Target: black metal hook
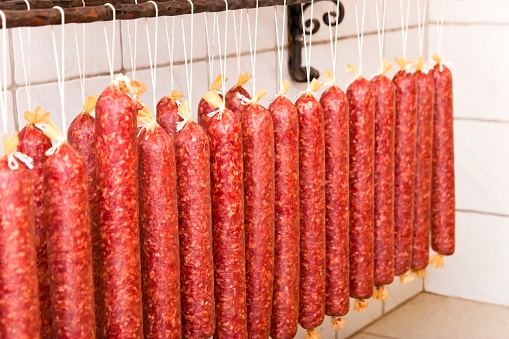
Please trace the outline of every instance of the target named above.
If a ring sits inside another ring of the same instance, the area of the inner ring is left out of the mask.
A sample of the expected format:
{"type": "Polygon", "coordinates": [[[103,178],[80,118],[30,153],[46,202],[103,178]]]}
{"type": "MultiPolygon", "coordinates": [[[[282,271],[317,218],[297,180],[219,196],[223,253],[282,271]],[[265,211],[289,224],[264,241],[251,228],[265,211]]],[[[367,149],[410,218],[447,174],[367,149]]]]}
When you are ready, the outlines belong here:
{"type": "MultiPolygon", "coordinates": [[[[306,68],[302,66],[303,33],[302,20],[303,11],[312,4],[308,3],[303,6],[299,4],[291,5],[288,6],[288,42],[289,58],[288,62],[289,72],[292,79],[297,82],[307,82],[307,75],[306,68]]],[[[325,25],[329,26],[329,21],[332,26],[340,24],[344,18],[345,12],[343,4],[340,1],[339,6],[339,14],[335,10],[330,12],[330,19],[329,16],[329,12],[325,12],[321,17],[325,25]],[[330,21],[333,17],[335,21],[330,21]]],[[[320,21],[316,18],[309,18],[305,23],[307,35],[308,33],[315,34],[320,29],[320,21]]],[[[310,77],[311,79],[319,77],[319,71],[312,67],[310,68],[310,77]]],[[[338,0],[314,0],[317,1],[328,1],[332,2],[336,5],[338,0]]]]}

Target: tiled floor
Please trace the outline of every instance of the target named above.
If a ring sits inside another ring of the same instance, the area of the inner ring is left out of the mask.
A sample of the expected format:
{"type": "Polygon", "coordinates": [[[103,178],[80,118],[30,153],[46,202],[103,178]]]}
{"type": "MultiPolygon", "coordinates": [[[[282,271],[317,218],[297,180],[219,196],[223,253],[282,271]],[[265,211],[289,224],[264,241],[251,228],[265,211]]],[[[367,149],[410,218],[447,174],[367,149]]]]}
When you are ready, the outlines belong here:
{"type": "Polygon", "coordinates": [[[362,330],[361,332],[349,338],[352,339],[451,339],[455,338],[468,339],[486,339],[509,338],[509,307],[500,306],[425,293],[422,293],[362,330]]]}

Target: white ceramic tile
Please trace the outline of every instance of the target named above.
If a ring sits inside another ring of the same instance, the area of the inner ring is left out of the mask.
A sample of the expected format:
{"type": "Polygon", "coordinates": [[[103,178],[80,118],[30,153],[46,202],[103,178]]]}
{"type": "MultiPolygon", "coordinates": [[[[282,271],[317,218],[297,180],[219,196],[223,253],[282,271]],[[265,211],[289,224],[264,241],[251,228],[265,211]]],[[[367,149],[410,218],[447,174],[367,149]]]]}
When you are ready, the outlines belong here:
{"type": "MultiPolygon", "coordinates": [[[[442,56],[450,65],[454,81],[454,114],[458,117],[505,120],[509,120],[509,97],[506,90],[509,73],[509,65],[506,61],[509,57],[509,45],[500,42],[501,37],[509,36],[509,26],[462,26],[446,26],[443,33],[442,56]]],[[[435,24],[430,27],[429,42],[429,54],[436,53],[438,49],[435,24]]]]}
{"type": "MultiPolygon", "coordinates": [[[[186,40],[186,48],[187,58],[190,59],[191,55],[191,15],[186,15],[178,17],[165,17],[121,21],[122,31],[123,64],[126,69],[131,70],[131,58],[129,40],[131,36],[131,49],[133,52],[133,61],[136,57],[136,68],[148,67],[150,63],[148,49],[149,47],[149,42],[153,60],[155,56],[154,43],[156,20],[158,24],[157,45],[157,64],[162,66],[170,64],[170,55],[173,21],[174,19],[174,50],[173,54],[174,62],[182,61],[185,59],[184,55],[182,25],[184,22],[184,29],[186,40]],[[168,45],[166,26],[168,29],[168,36],[170,40],[170,44],[168,45]],[[147,28],[148,26],[149,38],[147,40],[147,28]]],[[[193,54],[193,59],[201,59],[206,57],[205,25],[201,14],[196,14],[194,19],[192,52],[193,54]]]]}
{"type": "Polygon", "coordinates": [[[488,1],[482,0],[450,0],[448,1],[432,0],[429,3],[429,21],[436,21],[441,15],[441,3],[444,2],[444,22],[481,23],[509,23],[509,2],[505,0],[492,0],[488,1]]]}
{"type": "MultiPolygon", "coordinates": [[[[12,135],[15,130],[15,113],[13,109],[13,99],[12,94],[9,90],[7,93],[7,112],[6,110],[7,118],[7,132],[9,136],[13,136],[12,135]]],[[[0,131],[3,141],[4,131],[4,125],[2,112],[0,112],[0,131]]],[[[3,154],[3,149],[2,147],[2,151],[0,154],[3,154]]]]}
{"type": "Polygon", "coordinates": [[[455,142],[456,197],[456,207],[460,209],[509,214],[509,179],[507,175],[509,171],[509,151],[506,147],[509,143],[509,124],[492,123],[469,121],[460,121],[456,120],[454,124],[455,142]]]}
{"type": "MultiPolygon", "coordinates": [[[[256,14],[256,9],[250,9],[248,10],[237,10],[228,12],[227,47],[227,54],[235,54],[240,42],[240,51],[247,54],[251,49],[255,50],[256,14]],[[250,47],[249,32],[251,33],[251,45],[250,47]],[[249,30],[248,29],[248,15],[249,17],[249,30]],[[237,42],[235,39],[235,32],[237,36],[237,42]],[[234,23],[234,15],[235,17],[235,26],[234,23]]],[[[273,49],[275,45],[275,34],[274,11],[274,7],[264,7],[258,9],[258,30],[256,38],[256,50],[266,50],[273,49]]],[[[214,51],[215,56],[219,55],[219,47],[217,39],[220,38],[221,49],[221,53],[224,54],[224,41],[226,21],[226,12],[221,12],[216,14],[219,27],[219,35],[216,28],[215,35],[214,51]]],[[[212,45],[214,14],[208,12],[207,17],[210,43],[212,45]]]]}
{"type": "Polygon", "coordinates": [[[365,333],[366,332],[362,332],[348,338],[351,339],[387,339],[387,337],[383,336],[384,337],[371,334],[365,333]]]}
{"type": "MultiPolygon", "coordinates": [[[[11,63],[10,52],[11,54],[10,44],[10,40],[8,32],[7,34],[7,39],[5,45],[6,49],[5,54],[7,56],[5,60],[5,69],[3,64],[4,60],[4,53],[3,49],[4,45],[3,40],[3,34],[0,34],[0,84],[3,83],[3,77],[5,71],[6,81],[7,86],[11,85],[12,81],[11,63]]],[[[11,29],[13,36],[19,39],[18,30],[20,29],[11,29]]],[[[24,37],[26,42],[26,36],[22,36],[24,37]]]]}
{"type": "MultiPolygon", "coordinates": [[[[59,59],[60,53],[61,30],[59,26],[31,28],[31,45],[30,49],[31,61],[31,78],[32,82],[43,82],[57,79],[54,51],[53,53],[52,31],[54,28],[59,59]]],[[[104,32],[104,22],[86,23],[85,62],[85,70],[86,74],[91,75],[102,73],[108,73],[109,69],[104,32]]],[[[65,38],[64,42],[65,50],[65,73],[66,78],[79,76],[78,67],[75,38],[74,33],[74,24],[67,24],[64,29],[65,38]]],[[[23,38],[24,46],[21,46],[18,34],[13,35],[14,60],[17,61],[15,66],[16,72],[16,84],[25,84],[21,54],[21,49],[25,49],[25,56],[28,63],[28,52],[26,36],[26,28],[23,28],[23,38]]],[[[115,71],[119,70],[121,66],[119,22],[116,24],[114,62],[115,71]]],[[[82,24],[77,24],[76,29],[80,52],[82,49],[82,24]]],[[[105,23],[107,29],[110,48],[111,48],[112,25],[110,21],[105,23]]]]}
{"type": "Polygon", "coordinates": [[[509,306],[509,290],[506,285],[509,280],[509,273],[505,268],[509,266],[509,249],[506,242],[509,237],[509,218],[457,212],[456,217],[456,250],[453,256],[445,257],[445,266],[441,269],[429,268],[425,284],[425,290],[435,293],[509,306]]]}
{"type": "Polygon", "coordinates": [[[423,293],[417,297],[388,315],[363,330],[363,332],[387,338],[401,338],[410,339],[433,338],[439,339],[460,338],[485,338],[496,339],[509,337],[509,323],[506,319],[509,315],[509,308],[486,304],[423,293]]]}
{"type": "Polygon", "coordinates": [[[346,322],[345,328],[339,332],[341,338],[347,337],[363,328],[377,319],[382,316],[382,307],[380,303],[370,299],[368,301],[369,304],[367,310],[363,312],[354,311],[353,308],[354,303],[354,299],[350,299],[350,310],[348,314],[344,317],[346,322]]]}
{"type": "Polygon", "coordinates": [[[399,277],[396,277],[393,283],[387,286],[386,286],[388,293],[388,300],[384,302],[384,314],[389,312],[420,293],[423,291],[423,286],[422,279],[417,278],[413,281],[401,285],[399,277]]]}

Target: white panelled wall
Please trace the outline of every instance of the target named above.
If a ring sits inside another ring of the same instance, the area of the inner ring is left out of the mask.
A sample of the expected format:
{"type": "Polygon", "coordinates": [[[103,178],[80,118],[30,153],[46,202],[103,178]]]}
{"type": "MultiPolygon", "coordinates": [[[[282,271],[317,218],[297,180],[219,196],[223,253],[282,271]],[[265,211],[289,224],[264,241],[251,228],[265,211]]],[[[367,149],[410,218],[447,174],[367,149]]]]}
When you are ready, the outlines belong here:
{"type": "MultiPolygon", "coordinates": [[[[485,1],[477,0],[445,1],[445,10],[442,53],[445,61],[450,63],[454,79],[454,91],[456,191],[456,253],[451,257],[447,257],[444,268],[440,270],[429,269],[425,285],[425,291],[452,296],[509,306],[509,290],[507,286],[509,275],[503,268],[509,266],[509,178],[507,174],[509,170],[509,101],[507,80],[509,76],[509,46],[506,42],[509,36],[509,2],[500,0],[485,1]]],[[[432,25],[429,30],[429,52],[437,51],[436,26],[432,25]]],[[[433,0],[430,5],[429,23],[434,23],[441,13],[433,0]]]]}
{"type": "MultiPolygon", "coordinates": [[[[509,233],[509,175],[508,151],[509,137],[509,101],[505,86],[509,77],[509,46],[500,38],[509,36],[509,2],[503,1],[466,0],[462,1],[446,1],[443,54],[446,61],[450,61],[454,77],[457,209],[457,250],[453,257],[447,258],[443,270],[428,269],[425,289],[431,292],[509,305],[509,289],[505,286],[509,276],[505,268],[509,263],[509,246],[505,246],[509,233]]],[[[23,113],[28,107],[21,53],[31,56],[31,109],[40,106],[52,113],[53,120],[60,126],[61,111],[50,27],[31,29],[31,46],[28,52],[26,30],[22,28],[23,44],[19,40],[18,28],[11,30],[9,35],[10,57],[7,61],[9,119],[8,127],[12,133],[14,126],[24,126],[23,113]]],[[[274,8],[262,8],[259,13],[256,72],[256,88],[265,88],[269,94],[260,102],[267,106],[277,87],[276,46],[274,23],[274,8]]],[[[371,300],[367,311],[362,313],[351,311],[347,316],[346,328],[338,334],[331,330],[329,318],[319,329],[323,338],[347,337],[423,290],[423,283],[420,279],[402,286],[397,280],[389,288],[389,300],[384,303],[371,300]]],[[[99,94],[110,82],[103,23],[86,24],[86,95],[99,94]]],[[[193,114],[196,118],[197,103],[210,85],[204,14],[197,14],[194,21],[193,66],[193,114]]],[[[65,112],[68,124],[81,111],[82,105],[73,24],[65,26],[66,100],[65,112]]],[[[350,78],[343,73],[346,63],[358,64],[354,0],[345,0],[346,16],[339,29],[337,68],[338,84],[344,89],[350,78]]],[[[374,0],[367,0],[363,61],[364,76],[369,77],[379,69],[377,30],[374,0]]],[[[157,100],[171,92],[169,58],[166,39],[165,20],[171,28],[172,18],[159,18],[158,59],[156,94],[157,100]]],[[[127,25],[134,45],[134,21],[116,23],[114,70],[133,76],[127,25]]],[[[402,45],[399,0],[388,0],[385,53],[389,60],[402,55],[402,45]]],[[[142,99],[152,110],[152,98],[145,19],[139,19],[138,24],[136,63],[136,78],[144,81],[148,89],[142,99]]],[[[174,60],[175,88],[187,94],[187,88],[182,39],[181,18],[185,24],[189,59],[190,37],[190,16],[175,19],[175,47],[174,60]]],[[[328,29],[321,20],[322,28],[313,38],[311,65],[321,71],[332,67],[328,29]]],[[[228,24],[227,65],[228,89],[236,83],[237,69],[232,16],[230,12],[228,24]]],[[[416,1],[412,1],[407,58],[412,59],[418,56],[417,14],[416,1]]],[[[252,72],[246,16],[243,16],[241,72],[252,72]]],[[[429,55],[437,51],[436,25],[429,28],[426,47],[429,55]]],[[[316,4],[315,17],[320,19],[331,2],[316,4]]],[[[439,14],[435,8],[435,0],[430,0],[429,24],[433,23],[439,14]]],[[[292,99],[307,86],[293,83],[289,94],[292,99]]],[[[152,40],[156,19],[147,19],[152,40]]],[[[214,77],[219,73],[216,42],[214,77]]],[[[285,49],[284,77],[289,78],[287,67],[287,53],[285,49]]],[[[218,14],[222,33],[225,23],[224,14],[218,14]]],[[[255,11],[249,10],[250,18],[253,34],[255,11]]],[[[76,25],[78,40],[81,44],[81,25],[76,25]]],[[[282,8],[278,8],[279,29],[281,29],[282,8]]],[[[112,24],[105,23],[107,32],[111,36],[112,24]]],[[[211,29],[213,16],[209,13],[208,20],[211,29]]],[[[54,29],[58,42],[60,30],[54,29]]],[[[252,93],[252,82],[246,88],[252,93]]],[[[236,10],[237,24],[240,15],[236,10]]]]}

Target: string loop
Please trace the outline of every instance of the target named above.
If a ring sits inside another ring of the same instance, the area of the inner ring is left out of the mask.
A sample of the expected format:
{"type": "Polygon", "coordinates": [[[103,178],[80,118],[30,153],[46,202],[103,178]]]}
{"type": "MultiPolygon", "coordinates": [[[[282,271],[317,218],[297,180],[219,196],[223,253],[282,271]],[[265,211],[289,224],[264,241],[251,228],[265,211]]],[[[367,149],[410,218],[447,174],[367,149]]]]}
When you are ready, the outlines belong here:
{"type": "Polygon", "coordinates": [[[114,6],[110,3],[107,3],[103,5],[111,8],[113,12],[112,29],[111,48],[111,52],[110,49],[107,33],[106,24],[107,23],[103,22],[103,26],[106,44],[106,47],[109,67],[110,75],[110,79],[112,83],[114,80],[114,59],[115,45],[116,23],[116,10],[114,6]]]}
{"type": "Polygon", "coordinates": [[[277,7],[274,5],[274,11],[275,27],[276,35],[277,53],[279,73],[279,82],[278,91],[280,95],[283,95],[284,88],[283,87],[283,63],[284,47],[284,43],[286,20],[287,8],[286,4],[286,0],[284,0],[283,8],[283,12],[282,29],[281,36],[279,35],[277,11],[277,7]]]}
{"type": "Polygon", "coordinates": [[[60,95],[61,111],[61,118],[63,135],[66,135],[66,125],[65,102],[65,50],[64,46],[65,40],[65,31],[64,27],[65,23],[65,14],[63,9],[59,6],[55,6],[52,8],[59,10],[61,17],[61,52],[60,61],[59,61],[54,30],[54,26],[52,26],[52,36],[53,44],[55,59],[55,63],[57,71],[57,78],[60,95]]]}
{"type": "MultiPolygon", "coordinates": [[[[252,70],[253,96],[256,92],[256,66],[257,44],[258,22],[258,15],[259,9],[258,0],[256,0],[255,17],[255,24],[254,41],[254,45],[252,42],[249,14],[249,10],[246,10],[247,23],[248,35],[250,48],[251,66],[252,70]]],[[[225,57],[226,60],[226,54],[225,57]]]]}
{"type": "Polygon", "coordinates": [[[183,18],[181,22],[182,27],[183,45],[185,65],[186,76],[187,80],[187,89],[190,106],[191,108],[192,98],[192,83],[193,71],[192,67],[193,63],[193,52],[194,20],[194,5],[192,0],[188,0],[191,6],[191,30],[190,45],[191,43],[190,51],[190,55],[189,68],[188,63],[186,43],[185,29],[184,24],[183,18]]]}
{"type": "Polygon", "coordinates": [[[154,119],[155,121],[156,113],[156,109],[157,103],[156,96],[157,62],[157,55],[158,47],[157,49],[158,25],[158,17],[159,13],[157,4],[151,0],[146,2],[154,4],[155,10],[155,23],[154,46],[154,59],[152,60],[151,46],[150,41],[150,36],[148,26],[148,20],[149,19],[145,18],[145,24],[147,40],[148,51],[149,57],[149,64],[150,68],[151,80],[153,95],[153,99],[154,119]]]}
{"type": "MultiPolygon", "coordinates": [[[[136,75],[137,53],[137,38],[138,24],[138,20],[134,20],[134,49],[133,49],[131,40],[130,23],[128,19],[126,23],[127,27],[127,29],[128,35],[127,33],[129,49],[129,53],[131,65],[131,71],[132,75],[131,76],[134,81],[136,79],[136,75]]],[[[135,4],[138,4],[138,0],[135,0],[135,4]]]]}
{"type": "Polygon", "coordinates": [[[380,69],[380,74],[384,74],[385,67],[383,58],[384,52],[383,53],[384,47],[385,30],[386,16],[386,8],[387,2],[388,1],[384,0],[383,1],[382,24],[380,28],[379,8],[378,5],[379,4],[378,0],[376,2],[377,29],[377,34],[379,47],[380,69]]]}

